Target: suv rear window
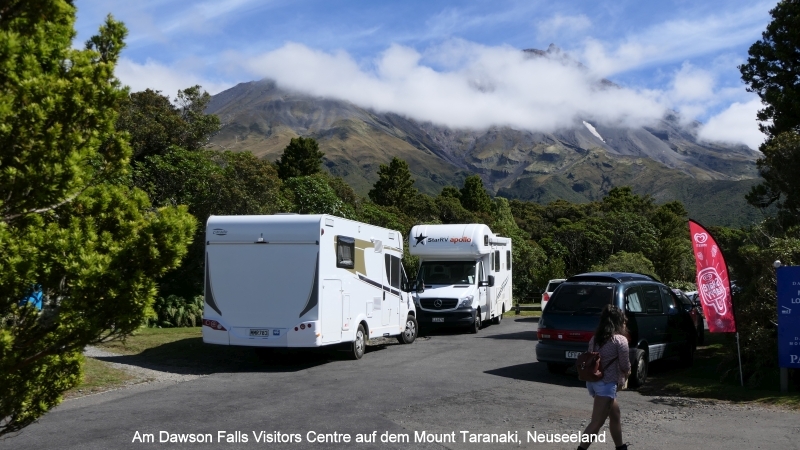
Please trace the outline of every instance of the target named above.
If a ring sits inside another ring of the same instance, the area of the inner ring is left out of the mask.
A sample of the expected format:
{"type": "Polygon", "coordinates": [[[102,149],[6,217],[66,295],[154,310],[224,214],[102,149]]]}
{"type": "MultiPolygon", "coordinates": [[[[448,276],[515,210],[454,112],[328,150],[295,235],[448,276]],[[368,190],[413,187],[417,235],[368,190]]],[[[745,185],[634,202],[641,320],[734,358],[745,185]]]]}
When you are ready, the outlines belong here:
{"type": "Polygon", "coordinates": [[[601,312],[605,305],[612,303],[612,295],[614,291],[614,285],[604,284],[574,284],[568,283],[563,284],[547,305],[547,312],[578,312],[597,313],[601,312]]]}

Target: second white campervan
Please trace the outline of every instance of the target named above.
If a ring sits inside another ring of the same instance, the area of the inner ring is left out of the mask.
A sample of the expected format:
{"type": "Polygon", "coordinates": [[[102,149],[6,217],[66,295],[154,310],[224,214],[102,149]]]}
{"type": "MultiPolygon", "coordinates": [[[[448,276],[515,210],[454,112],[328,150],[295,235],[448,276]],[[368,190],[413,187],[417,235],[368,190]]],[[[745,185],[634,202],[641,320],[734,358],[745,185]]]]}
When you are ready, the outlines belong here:
{"type": "Polygon", "coordinates": [[[416,282],[413,287],[417,309],[417,319],[421,327],[444,326],[464,326],[474,333],[478,332],[484,322],[491,320],[499,324],[503,313],[509,310],[512,304],[512,239],[495,235],[485,224],[449,224],[445,225],[418,225],[412,228],[409,238],[409,252],[421,259],[416,282]]]}
{"type": "Polygon", "coordinates": [[[408,282],[401,263],[403,252],[403,236],[396,231],[329,215],[278,214],[245,216],[210,216],[206,229],[205,302],[202,333],[204,343],[269,348],[316,347],[346,344],[355,360],[362,357],[368,338],[396,336],[401,343],[413,343],[417,333],[416,311],[408,290],[408,282]]]}

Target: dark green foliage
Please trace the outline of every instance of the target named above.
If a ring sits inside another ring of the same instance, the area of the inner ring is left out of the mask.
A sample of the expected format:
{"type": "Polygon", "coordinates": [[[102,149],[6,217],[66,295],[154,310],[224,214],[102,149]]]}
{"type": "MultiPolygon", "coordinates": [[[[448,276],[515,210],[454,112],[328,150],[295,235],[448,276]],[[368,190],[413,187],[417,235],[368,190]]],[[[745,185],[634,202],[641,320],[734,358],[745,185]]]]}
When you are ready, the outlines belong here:
{"type": "Polygon", "coordinates": [[[316,176],[301,176],[290,178],[284,183],[283,192],[285,197],[293,204],[292,212],[303,214],[329,214],[351,219],[356,215],[352,207],[342,201],[328,183],[324,176],[316,176]]]}
{"type": "Polygon", "coordinates": [[[199,86],[194,86],[178,92],[177,99],[177,106],[170,102],[169,97],[150,89],[140,92],[132,93],[122,105],[117,123],[117,129],[130,133],[134,160],[138,161],[150,156],[166,154],[173,145],[188,150],[198,150],[208,143],[209,139],[219,130],[220,125],[218,117],[214,115],[205,115],[203,111],[210,100],[210,95],[199,86]]]}
{"type": "Polygon", "coordinates": [[[115,131],[116,111],[127,95],[112,74],[127,30],[110,17],[82,51],[73,48],[75,10],[71,2],[56,0],[4,1],[0,7],[0,200],[0,321],[0,435],[19,431],[60,402],[60,394],[80,381],[80,353],[85,346],[104,339],[125,337],[143,324],[156,292],[156,279],[175,266],[185,254],[196,223],[183,207],[152,208],[144,192],[113,180],[126,180],[131,152],[124,133],[115,131]],[[19,307],[17,303],[34,283],[42,285],[45,305],[41,313],[29,306],[19,307]]]}
{"type": "Polygon", "coordinates": [[[378,172],[379,178],[374,185],[373,189],[369,191],[368,196],[375,203],[382,206],[394,206],[398,208],[402,211],[408,210],[414,201],[417,191],[413,186],[414,180],[412,179],[408,164],[404,161],[394,157],[388,166],[381,164],[378,172]]]}
{"type": "Polygon", "coordinates": [[[460,191],[460,201],[462,206],[468,210],[477,213],[490,213],[492,208],[492,199],[486,191],[483,185],[483,182],[479,175],[471,175],[465,179],[463,188],[460,191]]]}
{"type": "Polygon", "coordinates": [[[778,209],[778,218],[783,225],[788,226],[797,224],[800,216],[800,172],[800,134],[791,131],[779,134],[766,141],[760,148],[764,156],[757,161],[757,165],[764,180],[762,184],[755,186],[747,196],[748,203],[763,208],[775,202],[778,209]]]}
{"type": "Polygon", "coordinates": [[[631,253],[622,251],[613,254],[602,264],[596,265],[591,268],[592,271],[611,272],[625,272],[638,273],[652,276],[658,279],[653,266],[652,262],[639,252],[631,253]]]}
{"type": "Polygon", "coordinates": [[[268,214],[290,210],[290,205],[281,194],[281,182],[273,165],[248,153],[221,152],[205,150],[186,150],[179,147],[171,147],[165,154],[148,156],[134,165],[134,184],[149,193],[154,204],[158,206],[188,204],[189,211],[197,219],[199,226],[194,230],[195,238],[187,256],[179,268],[166,275],[160,282],[163,295],[176,295],[189,298],[202,292],[205,243],[205,223],[210,215],[253,214],[268,214]]]}
{"type": "Polygon", "coordinates": [[[199,295],[188,300],[182,297],[174,295],[164,297],[160,297],[156,299],[152,307],[154,316],[148,319],[148,326],[161,328],[184,327],[194,327],[201,326],[203,313],[204,301],[203,296],[199,295]]]}
{"type": "Polygon", "coordinates": [[[278,161],[276,161],[278,175],[280,179],[285,181],[293,177],[307,176],[319,173],[321,170],[322,159],[325,154],[319,150],[318,143],[312,138],[307,138],[299,137],[297,138],[292,138],[278,161]]]}
{"type": "Polygon", "coordinates": [[[771,138],[788,131],[799,132],[800,118],[800,54],[800,3],[795,0],[782,0],[770,12],[772,20],[762,34],[762,39],[753,44],[748,51],[749,56],[746,64],[739,66],[743,81],[748,85],[748,91],[757,93],[766,107],[757,114],[761,130],[771,138]]]}

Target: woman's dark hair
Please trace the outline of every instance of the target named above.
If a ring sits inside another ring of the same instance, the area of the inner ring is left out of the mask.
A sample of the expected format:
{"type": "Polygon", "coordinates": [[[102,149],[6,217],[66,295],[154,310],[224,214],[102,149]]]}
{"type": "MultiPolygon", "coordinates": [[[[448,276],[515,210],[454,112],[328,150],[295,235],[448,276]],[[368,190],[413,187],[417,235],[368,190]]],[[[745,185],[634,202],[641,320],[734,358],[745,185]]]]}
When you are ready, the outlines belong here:
{"type": "Polygon", "coordinates": [[[616,334],[627,336],[626,319],[624,312],[619,308],[614,305],[609,304],[604,307],[601,314],[599,323],[595,333],[595,344],[601,346],[604,344],[616,334]]]}

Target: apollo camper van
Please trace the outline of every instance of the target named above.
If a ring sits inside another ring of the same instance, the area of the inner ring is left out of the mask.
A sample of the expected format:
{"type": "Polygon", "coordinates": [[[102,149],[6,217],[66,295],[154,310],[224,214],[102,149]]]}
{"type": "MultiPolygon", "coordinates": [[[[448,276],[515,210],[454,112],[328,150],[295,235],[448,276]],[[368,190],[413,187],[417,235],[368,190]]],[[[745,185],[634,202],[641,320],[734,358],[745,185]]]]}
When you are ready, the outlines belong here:
{"type": "Polygon", "coordinates": [[[409,253],[420,258],[420,264],[417,279],[413,286],[418,322],[421,327],[444,326],[464,326],[474,333],[478,332],[484,322],[491,320],[499,325],[503,313],[509,310],[512,304],[512,239],[492,234],[488,226],[481,224],[448,224],[444,225],[418,225],[412,228],[409,238],[409,253]]]}
{"type": "Polygon", "coordinates": [[[402,265],[403,239],[400,232],[328,215],[279,214],[244,216],[210,216],[206,228],[205,299],[202,333],[204,342],[211,344],[275,348],[318,347],[344,344],[355,360],[362,357],[369,338],[395,336],[402,343],[413,343],[417,334],[416,310],[407,288],[408,284],[402,265]]]}

